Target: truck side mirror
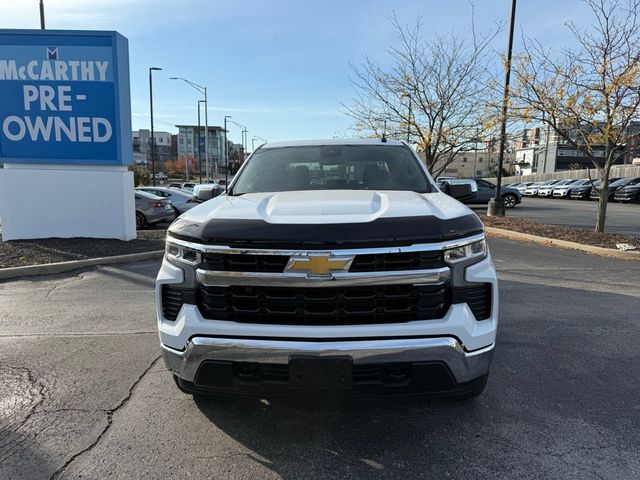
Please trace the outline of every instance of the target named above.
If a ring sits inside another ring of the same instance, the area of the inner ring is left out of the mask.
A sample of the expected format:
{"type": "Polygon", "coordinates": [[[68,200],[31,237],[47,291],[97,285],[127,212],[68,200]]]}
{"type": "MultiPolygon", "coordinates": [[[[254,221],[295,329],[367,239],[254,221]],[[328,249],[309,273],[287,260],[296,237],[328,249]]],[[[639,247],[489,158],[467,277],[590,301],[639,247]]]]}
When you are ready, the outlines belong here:
{"type": "Polygon", "coordinates": [[[214,197],[213,190],[214,189],[208,188],[202,188],[198,189],[194,199],[195,200],[199,202],[204,202],[214,197]]]}
{"type": "Polygon", "coordinates": [[[467,201],[473,199],[477,196],[477,183],[473,180],[448,180],[443,183],[442,189],[444,193],[460,201],[467,201]]]}

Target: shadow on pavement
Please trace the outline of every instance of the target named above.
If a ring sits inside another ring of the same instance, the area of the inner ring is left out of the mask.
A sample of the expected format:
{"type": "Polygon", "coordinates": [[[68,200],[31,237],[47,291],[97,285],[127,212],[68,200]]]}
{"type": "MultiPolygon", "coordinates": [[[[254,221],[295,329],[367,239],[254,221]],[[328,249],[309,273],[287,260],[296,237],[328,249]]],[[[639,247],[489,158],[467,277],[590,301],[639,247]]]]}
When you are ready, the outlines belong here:
{"type": "Polygon", "coordinates": [[[19,432],[4,426],[0,426],[0,478],[5,479],[13,479],[30,478],[34,479],[47,478],[56,470],[57,466],[40,451],[35,448],[34,438],[30,436],[25,436],[19,432]]]}
{"type": "Polygon", "coordinates": [[[481,431],[472,432],[472,425],[482,418],[485,410],[480,402],[470,401],[389,398],[381,400],[339,401],[301,400],[285,399],[264,401],[258,400],[205,397],[195,397],[196,405],[210,421],[252,452],[251,458],[286,479],[309,478],[367,478],[392,475],[402,478],[417,478],[423,476],[425,468],[432,474],[439,472],[444,476],[450,465],[439,464],[442,453],[448,455],[457,450],[461,456],[474,449],[473,440],[483,436],[481,431]],[[469,431],[452,432],[451,417],[458,418],[469,431]],[[461,436],[468,436],[469,442],[460,443],[461,436]]]}

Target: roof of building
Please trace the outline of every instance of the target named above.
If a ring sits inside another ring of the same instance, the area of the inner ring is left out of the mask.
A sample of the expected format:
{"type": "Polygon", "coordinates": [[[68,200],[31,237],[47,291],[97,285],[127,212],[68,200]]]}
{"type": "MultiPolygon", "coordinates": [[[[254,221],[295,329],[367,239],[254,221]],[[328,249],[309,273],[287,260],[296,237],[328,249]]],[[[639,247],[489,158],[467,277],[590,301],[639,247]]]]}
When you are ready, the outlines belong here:
{"type": "MultiPolygon", "coordinates": [[[[199,125],[175,125],[176,128],[186,128],[197,129],[199,125]]],[[[220,126],[214,126],[209,125],[209,126],[205,127],[211,130],[224,130],[224,128],[220,126]]],[[[205,126],[203,123],[201,126],[200,124],[200,128],[204,130],[205,126]]]]}

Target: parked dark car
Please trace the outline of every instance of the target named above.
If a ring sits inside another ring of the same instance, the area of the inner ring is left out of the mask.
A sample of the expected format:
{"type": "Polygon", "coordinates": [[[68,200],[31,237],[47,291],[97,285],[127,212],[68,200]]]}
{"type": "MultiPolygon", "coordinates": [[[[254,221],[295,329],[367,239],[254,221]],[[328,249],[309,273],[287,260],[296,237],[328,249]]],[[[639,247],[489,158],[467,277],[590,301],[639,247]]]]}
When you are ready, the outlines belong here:
{"type": "MultiPolygon", "coordinates": [[[[592,190],[593,185],[598,188],[601,182],[598,178],[592,181],[577,187],[572,188],[570,196],[571,199],[589,200],[592,190]]],[[[620,180],[620,178],[610,178],[610,184],[620,180]]]]}
{"type": "MultiPolygon", "coordinates": [[[[476,196],[472,199],[464,202],[470,204],[485,204],[489,202],[489,200],[495,197],[496,186],[488,181],[481,179],[475,179],[478,188],[476,196]]],[[[513,208],[522,201],[522,195],[518,189],[504,186],[501,189],[501,198],[503,199],[506,208],[513,208]]]]}
{"type": "Polygon", "coordinates": [[[636,202],[640,203],[640,177],[633,178],[626,186],[617,189],[614,195],[614,200],[621,202],[636,202]]]}
{"type": "MultiPolygon", "coordinates": [[[[615,194],[617,190],[626,186],[631,182],[638,179],[639,177],[626,177],[618,180],[609,184],[609,191],[608,200],[610,201],[614,199],[615,194]]],[[[593,188],[590,194],[590,200],[599,200],[599,193],[600,193],[598,188],[593,188]]]]}

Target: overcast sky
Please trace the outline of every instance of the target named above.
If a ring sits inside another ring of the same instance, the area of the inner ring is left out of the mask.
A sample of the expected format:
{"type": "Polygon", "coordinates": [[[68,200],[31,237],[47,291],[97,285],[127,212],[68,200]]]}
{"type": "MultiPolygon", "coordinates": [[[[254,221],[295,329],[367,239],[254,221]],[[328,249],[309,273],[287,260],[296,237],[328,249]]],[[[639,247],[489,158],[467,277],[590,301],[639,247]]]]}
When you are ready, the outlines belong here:
{"type": "MultiPolygon", "coordinates": [[[[468,35],[471,12],[468,0],[313,0],[242,0],[45,0],[47,28],[115,30],[129,38],[133,128],[149,128],[148,66],[162,67],[163,71],[154,73],[154,115],[156,129],[175,132],[175,124],[196,123],[198,93],[182,82],[168,80],[172,76],[182,76],[209,88],[209,125],[220,125],[225,113],[248,128],[249,136],[258,135],[271,141],[293,139],[324,138],[347,134],[352,121],[340,112],[340,102],[349,102],[354,92],[349,79],[349,63],[358,61],[365,54],[383,63],[387,61],[386,49],[395,42],[395,32],[387,19],[394,11],[402,23],[413,23],[418,14],[423,18],[425,35],[453,30],[463,36],[468,35]]],[[[581,0],[519,0],[517,36],[524,34],[558,46],[571,42],[564,23],[571,20],[579,24],[591,21],[581,0]]],[[[0,0],[0,28],[39,28],[38,0],[0,0]]],[[[498,21],[507,22],[511,0],[476,0],[476,15],[479,30],[488,30],[498,21]]],[[[496,41],[495,49],[506,50],[506,29],[496,41]]],[[[230,140],[240,141],[240,130],[231,125],[230,140]]]]}

